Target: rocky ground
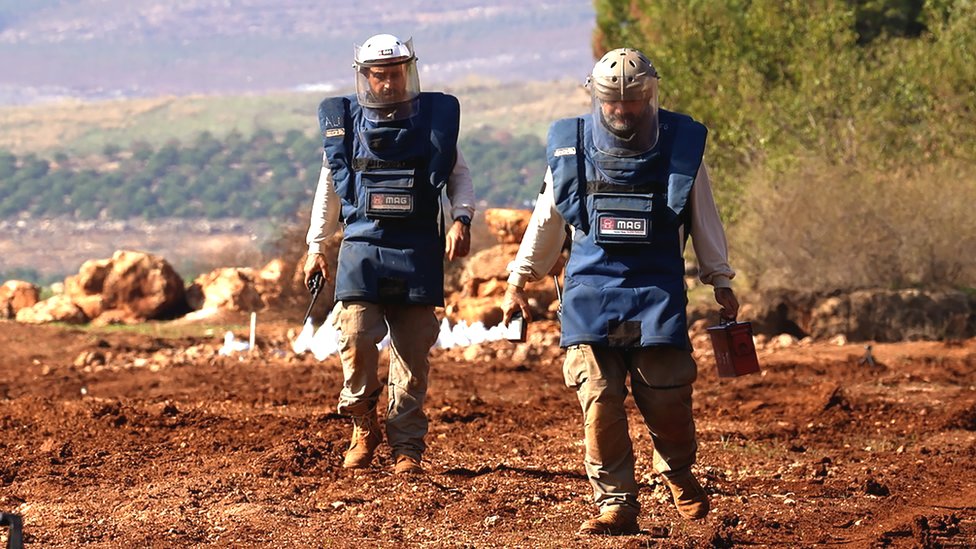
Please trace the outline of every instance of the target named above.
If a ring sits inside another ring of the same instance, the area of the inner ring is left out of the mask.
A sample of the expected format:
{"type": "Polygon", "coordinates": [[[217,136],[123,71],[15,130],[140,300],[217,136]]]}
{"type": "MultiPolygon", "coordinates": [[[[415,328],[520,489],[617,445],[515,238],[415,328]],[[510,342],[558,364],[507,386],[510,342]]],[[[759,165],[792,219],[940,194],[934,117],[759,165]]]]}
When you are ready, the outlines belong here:
{"type": "Polygon", "coordinates": [[[578,524],[593,513],[589,487],[583,475],[580,412],[574,395],[562,385],[560,351],[552,346],[554,323],[534,323],[527,346],[498,342],[476,348],[434,351],[428,409],[431,420],[425,478],[394,477],[385,444],[372,470],[348,471],[339,467],[350,425],[334,411],[342,374],[336,357],[320,362],[290,353],[287,333],[296,323],[264,321],[255,355],[218,356],[223,330],[173,322],[135,328],[90,330],[0,322],[0,510],[22,514],[28,545],[43,547],[365,547],[728,547],[737,546],[972,547],[976,538],[976,340],[874,345],[872,364],[864,360],[864,346],[814,343],[760,351],[763,373],[735,379],[717,379],[712,358],[699,349],[700,374],[695,402],[701,446],[697,470],[712,498],[713,512],[701,522],[680,521],[651,465],[650,439],[631,405],[631,425],[641,473],[642,534],[618,538],[577,537],[578,524]]]}

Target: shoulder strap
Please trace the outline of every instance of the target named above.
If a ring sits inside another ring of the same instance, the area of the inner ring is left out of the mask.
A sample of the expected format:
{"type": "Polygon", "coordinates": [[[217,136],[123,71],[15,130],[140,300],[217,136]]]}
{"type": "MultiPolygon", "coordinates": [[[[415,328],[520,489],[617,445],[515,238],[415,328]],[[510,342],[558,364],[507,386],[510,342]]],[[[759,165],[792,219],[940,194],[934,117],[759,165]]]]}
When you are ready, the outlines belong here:
{"type": "MultiPolygon", "coordinates": [[[[352,181],[351,164],[353,153],[353,145],[354,133],[351,110],[359,107],[352,96],[326,98],[319,105],[318,114],[324,149],[334,181],[340,186],[345,182],[352,181]]],[[[337,187],[336,191],[339,196],[355,206],[356,200],[355,193],[349,193],[337,187]]]]}
{"type": "Polygon", "coordinates": [[[666,111],[661,109],[661,122],[670,125],[673,135],[669,165],[668,206],[675,214],[680,215],[684,212],[695,179],[702,162],[707,136],[707,128],[689,116],[683,114],[666,111]]]}
{"type": "Polygon", "coordinates": [[[584,210],[583,200],[586,194],[585,124],[583,118],[567,118],[555,122],[550,128],[547,140],[547,156],[550,169],[552,173],[554,198],[557,209],[566,221],[584,232],[589,232],[589,220],[584,210]]]}
{"type": "MultiPolygon", "coordinates": [[[[455,96],[439,92],[425,92],[420,94],[422,115],[426,117],[426,125],[429,129],[430,158],[436,159],[436,165],[431,166],[431,169],[441,171],[448,175],[452,172],[457,160],[457,146],[460,117],[460,104],[455,96]]],[[[441,182],[434,182],[439,191],[447,184],[446,176],[441,182]]]]}

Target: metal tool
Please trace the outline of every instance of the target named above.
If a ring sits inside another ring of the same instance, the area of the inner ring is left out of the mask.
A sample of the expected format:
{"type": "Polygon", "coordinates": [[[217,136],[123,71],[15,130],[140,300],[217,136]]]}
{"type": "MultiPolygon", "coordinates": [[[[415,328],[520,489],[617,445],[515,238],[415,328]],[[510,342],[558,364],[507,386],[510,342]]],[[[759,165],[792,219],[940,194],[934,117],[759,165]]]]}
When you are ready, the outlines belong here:
{"type": "Polygon", "coordinates": [[[558,279],[558,275],[552,275],[553,281],[554,281],[557,298],[559,302],[559,306],[557,310],[557,317],[561,322],[562,304],[562,293],[558,279]]]}
{"type": "Polygon", "coordinates": [[[310,278],[308,282],[308,288],[311,295],[311,300],[304,317],[302,324],[304,326],[308,321],[311,315],[312,310],[324,285],[324,278],[321,272],[315,272],[310,278]]]}
{"type": "Polygon", "coordinates": [[[873,356],[872,351],[872,345],[864,345],[865,353],[864,355],[858,362],[859,365],[866,365],[872,367],[876,366],[876,362],[873,356]]]}

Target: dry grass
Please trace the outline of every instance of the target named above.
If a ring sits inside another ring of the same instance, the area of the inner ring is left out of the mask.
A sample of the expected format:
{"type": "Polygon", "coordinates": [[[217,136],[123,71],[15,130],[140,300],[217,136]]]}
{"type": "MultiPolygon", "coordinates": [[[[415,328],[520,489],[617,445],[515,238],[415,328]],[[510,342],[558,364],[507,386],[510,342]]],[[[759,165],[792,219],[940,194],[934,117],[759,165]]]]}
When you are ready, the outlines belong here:
{"type": "Polygon", "coordinates": [[[972,214],[972,204],[976,203],[976,166],[957,161],[889,173],[871,173],[844,166],[829,166],[810,160],[783,178],[757,172],[746,194],[743,217],[731,239],[742,269],[765,288],[802,288],[810,290],[875,287],[972,287],[976,274],[976,218],[972,214]]]}

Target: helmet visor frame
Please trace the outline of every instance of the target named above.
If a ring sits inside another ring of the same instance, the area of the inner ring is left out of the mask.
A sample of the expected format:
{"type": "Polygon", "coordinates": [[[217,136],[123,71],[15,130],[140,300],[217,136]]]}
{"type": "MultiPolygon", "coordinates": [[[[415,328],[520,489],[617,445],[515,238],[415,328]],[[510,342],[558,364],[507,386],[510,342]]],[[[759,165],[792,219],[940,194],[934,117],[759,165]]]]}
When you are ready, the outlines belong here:
{"type": "Polygon", "coordinates": [[[415,113],[416,101],[421,91],[416,57],[413,47],[412,38],[402,43],[391,35],[383,35],[379,41],[373,41],[379,37],[373,37],[363,46],[355,46],[356,89],[358,102],[363,106],[367,119],[378,122],[400,120],[411,117],[415,113]]]}
{"type": "Polygon", "coordinates": [[[657,79],[652,77],[650,85],[642,87],[639,93],[626,93],[619,88],[611,91],[604,87],[594,85],[591,77],[587,84],[591,92],[592,114],[594,122],[593,137],[595,146],[604,153],[619,157],[628,157],[641,155],[653,149],[657,142],[659,133],[657,79]]]}

